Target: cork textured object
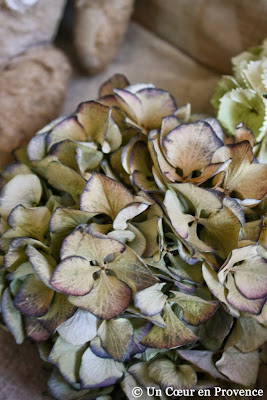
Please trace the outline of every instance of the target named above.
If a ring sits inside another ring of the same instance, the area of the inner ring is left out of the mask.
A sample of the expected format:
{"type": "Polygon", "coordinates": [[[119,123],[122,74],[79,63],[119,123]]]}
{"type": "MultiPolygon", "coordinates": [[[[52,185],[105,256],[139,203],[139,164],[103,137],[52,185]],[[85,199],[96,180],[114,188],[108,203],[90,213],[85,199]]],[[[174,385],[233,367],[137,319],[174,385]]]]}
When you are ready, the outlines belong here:
{"type": "Polygon", "coordinates": [[[31,47],[51,42],[54,38],[60,21],[62,16],[66,0],[42,0],[37,2],[30,7],[26,8],[23,12],[8,8],[5,2],[2,0],[0,3],[0,68],[6,66],[13,57],[23,52],[31,47]]]}
{"type": "Polygon", "coordinates": [[[124,36],[133,7],[134,0],[113,0],[111,8],[109,0],[76,0],[75,5],[75,14],[74,41],[81,66],[89,73],[95,73],[104,69],[114,57],[119,47],[124,36]]]}
{"type": "Polygon", "coordinates": [[[54,47],[49,45],[35,48],[28,51],[13,60],[8,67],[0,71],[0,130],[1,134],[0,139],[0,165],[4,165],[13,159],[10,151],[27,143],[29,139],[34,133],[60,114],[62,104],[64,100],[66,86],[70,73],[71,69],[66,57],[62,52],[54,47]]]}

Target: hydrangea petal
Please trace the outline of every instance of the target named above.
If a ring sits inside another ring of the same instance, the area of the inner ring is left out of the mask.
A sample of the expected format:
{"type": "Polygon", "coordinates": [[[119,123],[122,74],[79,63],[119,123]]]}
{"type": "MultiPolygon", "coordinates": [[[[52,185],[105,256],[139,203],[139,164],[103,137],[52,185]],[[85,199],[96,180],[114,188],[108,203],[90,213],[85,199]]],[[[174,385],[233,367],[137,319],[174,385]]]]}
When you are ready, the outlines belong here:
{"type": "Polygon", "coordinates": [[[166,324],[166,329],[158,326],[153,326],[150,332],[142,339],[140,343],[145,346],[160,349],[169,349],[186,345],[193,342],[197,340],[197,338],[176,316],[169,305],[167,303],[163,316],[164,321],[166,324]]]}
{"type": "Polygon", "coordinates": [[[245,386],[249,386],[255,384],[257,377],[258,370],[259,364],[259,352],[255,351],[244,354],[237,349],[233,347],[231,347],[224,352],[220,360],[216,362],[216,366],[218,370],[232,381],[245,386]]]}
{"type": "Polygon", "coordinates": [[[129,305],[132,297],[132,290],[124,282],[111,275],[107,275],[104,271],[96,281],[93,288],[90,293],[84,296],[69,296],[69,300],[72,304],[89,311],[97,317],[101,319],[111,319],[120,315],[129,305]]]}
{"type": "Polygon", "coordinates": [[[39,202],[41,198],[42,192],[41,182],[37,176],[32,174],[21,174],[16,176],[7,183],[1,193],[0,202],[0,212],[3,217],[7,218],[11,210],[19,204],[21,204],[26,207],[31,207],[36,206],[39,202]]]}
{"type": "Polygon", "coordinates": [[[37,342],[41,342],[45,341],[49,339],[51,335],[51,333],[44,328],[36,318],[32,317],[25,317],[25,328],[27,336],[37,342]]]}
{"type": "Polygon", "coordinates": [[[90,178],[85,187],[80,199],[80,210],[94,213],[105,214],[109,216],[114,220],[120,210],[129,204],[135,202],[135,197],[121,184],[99,173],[93,173],[92,177],[90,178]]]}
{"type": "Polygon", "coordinates": [[[68,302],[66,295],[56,292],[51,303],[49,310],[46,314],[38,319],[45,329],[52,333],[54,333],[57,328],[61,324],[73,315],[76,309],[73,305],[68,302]]]}
{"type": "Polygon", "coordinates": [[[105,387],[114,384],[117,380],[121,378],[123,374],[121,364],[113,360],[109,359],[105,359],[97,357],[90,349],[87,349],[82,357],[82,361],[80,371],[81,384],[83,388],[90,388],[105,387]]]}
{"type": "Polygon", "coordinates": [[[68,383],[73,384],[79,381],[79,369],[81,362],[82,356],[86,348],[86,345],[74,345],[70,344],[63,339],[59,336],[56,341],[49,355],[48,361],[58,367],[61,373],[67,381],[68,383]]]}
{"type": "Polygon", "coordinates": [[[104,348],[111,357],[116,361],[124,361],[128,355],[130,351],[133,340],[133,333],[134,333],[132,325],[130,321],[124,318],[119,318],[114,320],[107,320],[102,322],[98,330],[98,336],[100,337],[102,344],[104,348]]]}
{"type": "Polygon", "coordinates": [[[58,326],[57,331],[64,340],[73,345],[82,345],[91,340],[96,336],[97,332],[97,318],[92,314],[87,311],[80,309],[78,309],[73,316],[58,326]]]}
{"type": "Polygon", "coordinates": [[[115,88],[119,89],[123,89],[128,86],[130,84],[127,78],[122,74],[116,73],[118,74],[115,74],[110,78],[103,83],[100,87],[99,92],[99,97],[101,97],[114,94],[113,93],[113,89],[115,88]]]}
{"type": "Polygon", "coordinates": [[[163,142],[163,145],[166,151],[167,158],[172,165],[182,170],[184,178],[190,177],[191,172],[201,170],[211,162],[212,156],[216,149],[222,145],[222,143],[212,128],[207,122],[200,121],[193,124],[182,124],[167,134],[163,142]]]}
{"type": "Polygon", "coordinates": [[[135,296],[135,307],[139,308],[141,312],[145,315],[152,316],[160,313],[163,309],[165,305],[168,296],[164,294],[161,290],[166,283],[158,283],[150,287],[137,292],[135,296]]]}
{"type": "Polygon", "coordinates": [[[197,296],[193,296],[182,292],[170,291],[174,296],[169,299],[169,301],[174,303],[181,307],[182,311],[181,319],[188,324],[193,326],[197,326],[211,318],[217,309],[219,305],[219,301],[208,301],[201,298],[197,296]]]}
{"type": "Polygon", "coordinates": [[[71,256],[65,258],[58,264],[53,273],[50,283],[55,289],[69,295],[80,296],[86,295],[90,292],[94,285],[95,281],[93,277],[94,273],[100,270],[99,266],[90,265],[90,262],[86,259],[82,257],[75,256],[71,256]]]}
{"type": "Polygon", "coordinates": [[[159,359],[151,362],[148,367],[149,375],[161,388],[165,390],[169,387],[172,387],[173,389],[182,390],[189,389],[195,386],[197,382],[197,377],[196,373],[192,367],[188,365],[177,365],[172,361],[166,358],[167,359],[159,359]]]}
{"type": "Polygon", "coordinates": [[[24,314],[28,316],[33,316],[38,317],[42,316],[46,314],[48,310],[54,294],[53,290],[52,290],[47,287],[38,279],[33,275],[29,275],[26,279],[16,296],[14,300],[14,304],[16,308],[24,314]]]}
{"type": "Polygon", "coordinates": [[[1,303],[1,312],[5,323],[12,334],[17,344],[21,344],[25,338],[25,334],[23,324],[22,316],[20,312],[14,307],[11,296],[9,287],[8,289],[7,287],[3,293],[1,303]]]}

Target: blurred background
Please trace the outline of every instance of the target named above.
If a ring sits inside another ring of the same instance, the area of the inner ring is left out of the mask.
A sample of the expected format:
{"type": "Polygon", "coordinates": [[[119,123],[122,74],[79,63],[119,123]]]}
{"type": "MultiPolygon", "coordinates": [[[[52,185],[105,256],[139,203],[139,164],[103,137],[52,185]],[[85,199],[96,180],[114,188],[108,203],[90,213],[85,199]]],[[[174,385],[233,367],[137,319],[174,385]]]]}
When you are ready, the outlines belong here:
{"type": "MultiPolygon", "coordinates": [[[[62,114],[67,115],[74,112],[79,102],[97,98],[99,85],[115,73],[124,73],[130,82],[152,82],[158,87],[171,91],[180,106],[190,102],[193,112],[213,114],[210,98],[221,75],[231,73],[231,57],[251,46],[258,45],[267,35],[267,0],[135,0],[10,0],[0,0],[0,167],[12,161],[11,151],[18,146],[25,145],[31,136],[51,120],[62,114]]],[[[36,400],[47,399],[46,382],[48,375],[35,347],[29,341],[20,346],[16,345],[10,334],[0,329],[0,400],[36,400]]],[[[264,388],[263,380],[258,386],[264,388]]]]}

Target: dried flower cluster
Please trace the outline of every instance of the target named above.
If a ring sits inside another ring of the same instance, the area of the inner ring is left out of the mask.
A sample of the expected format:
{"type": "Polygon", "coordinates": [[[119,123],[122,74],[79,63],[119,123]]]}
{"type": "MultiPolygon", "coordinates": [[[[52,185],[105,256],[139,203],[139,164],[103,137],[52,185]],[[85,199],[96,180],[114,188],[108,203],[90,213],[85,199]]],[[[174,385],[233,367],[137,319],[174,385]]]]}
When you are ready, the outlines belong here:
{"type": "Polygon", "coordinates": [[[246,127],[253,131],[256,140],[255,143],[254,152],[260,162],[267,163],[267,101],[266,97],[267,93],[267,39],[265,39],[261,45],[250,49],[232,58],[233,76],[226,75],[222,77],[217,86],[211,101],[217,112],[217,117],[222,126],[229,135],[234,135],[235,126],[241,121],[245,122],[246,127]]]}
{"type": "Polygon", "coordinates": [[[266,222],[267,164],[260,164],[253,156],[254,134],[241,123],[231,133],[232,139],[225,135],[217,120],[191,114],[189,105],[178,108],[171,94],[148,84],[130,85],[124,76],[118,74],[102,85],[98,101],[83,102],[72,116],[55,121],[36,134],[25,149],[16,150],[16,162],[2,170],[2,191],[0,201],[1,224],[0,289],[2,296],[1,310],[4,322],[19,344],[27,336],[38,342],[41,357],[55,367],[48,385],[54,398],[63,400],[133,398],[131,393],[134,386],[177,389],[220,387],[249,387],[255,383],[260,362],[260,349],[267,338],[267,247],[266,222]]]}

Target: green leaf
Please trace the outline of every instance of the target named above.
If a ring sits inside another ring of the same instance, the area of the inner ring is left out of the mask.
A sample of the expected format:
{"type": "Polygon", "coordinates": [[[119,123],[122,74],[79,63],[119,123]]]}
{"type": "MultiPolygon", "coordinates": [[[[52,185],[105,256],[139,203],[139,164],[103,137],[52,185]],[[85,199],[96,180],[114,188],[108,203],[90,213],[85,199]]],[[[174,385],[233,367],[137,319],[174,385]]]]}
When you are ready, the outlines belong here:
{"type": "Polygon", "coordinates": [[[193,342],[197,340],[197,337],[177,318],[175,314],[172,310],[169,304],[166,304],[163,316],[164,321],[166,325],[166,328],[161,327],[157,326],[153,326],[149,333],[142,339],[140,343],[145,346],[160,349],[169,349],[186,345],[193,342]]]}
{"type": "Polygon", "coordinates": [[[98,335],[102,342],[104,348],[107,352],[115,361],[119,361],[121,362],[125,360],[129,354],[133,340],[133,333],[134,333],[132,325],[127,319],[123,318],[117,318],[119,319],[104,321],[102,322],[98,330],[98,335]]]}

